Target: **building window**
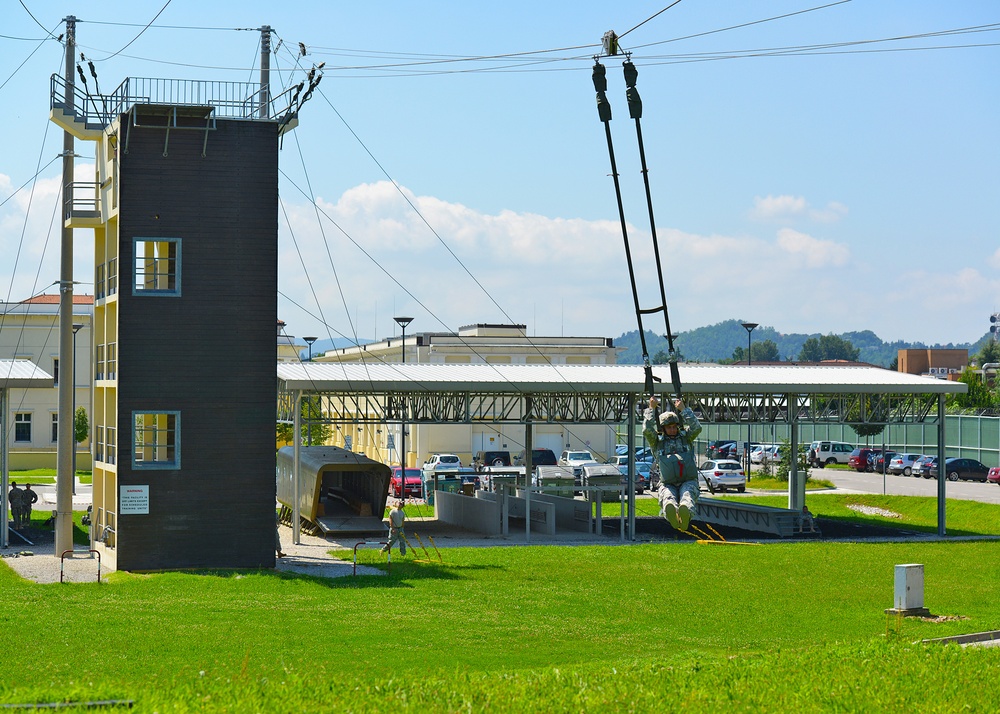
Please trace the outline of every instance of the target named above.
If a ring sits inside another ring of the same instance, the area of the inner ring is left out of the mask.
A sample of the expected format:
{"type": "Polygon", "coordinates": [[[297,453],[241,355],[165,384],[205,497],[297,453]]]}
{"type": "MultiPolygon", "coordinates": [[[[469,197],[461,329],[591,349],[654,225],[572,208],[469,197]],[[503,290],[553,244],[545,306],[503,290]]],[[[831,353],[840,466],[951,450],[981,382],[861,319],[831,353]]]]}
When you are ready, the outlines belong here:
{"type": "Polygon", "coordinates": [[[14,442],[32,442],[32,413],[15,413],[15,429],[14,442]]]}
{"type": "Polygon", "coordinates": [[[51,413],[51,441],[54,443],[58,441],[58,413],[51,413]]]}
{"type": "Polygon", "coordinates": [[[133,467],[137,469],[180,469],[180,412],[133,412],[133,467]]]}
{"type": "Polygon", "coordinates": [[[133,238],[134,262],[133,293],[137,295],[180,295],[180,239],[172,238],[149,239],[133,238]]]}
{"type": "Polygon", "coordinates": [[[54,380],[53,382],[53,386],[58,386],[59,382],[59,358],[53,358],[53,376],[54,380]]]}

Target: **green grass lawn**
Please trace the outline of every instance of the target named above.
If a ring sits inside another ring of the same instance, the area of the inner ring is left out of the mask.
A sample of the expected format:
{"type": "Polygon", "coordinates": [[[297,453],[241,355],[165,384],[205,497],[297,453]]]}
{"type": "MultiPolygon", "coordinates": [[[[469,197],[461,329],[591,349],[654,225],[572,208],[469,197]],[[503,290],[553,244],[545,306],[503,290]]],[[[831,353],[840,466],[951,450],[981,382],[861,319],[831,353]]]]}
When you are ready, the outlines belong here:
{"type": "MultiPolygon", "coordinates": [[[[915,543],[773,543],[755,546],[684,543],[570,547],[543,546],[442,549],[443,563],[394,559],[390,575],[324,580],[267,571],[142,574],[112,573],[104,584],[36,585],[0,565],[0,629],[9,655],[0,659],[0,704],[129,699],[139,712],[464,711],[803,711],[994,711],[1000,698],[1000,650],[918,644],[921,639],[1000,629],[1000,542],[915,543]],[[894,564],[925,564],[925,603],[941,621],[887,618],[883,610],[892,606],[894,564]]],[[[1000,506],[966,514],[969,529],[985,530],[982,520],[997,521],[1000,506]]],[[[918,518],[924,506],[916,501],[895,504],[909,518],[918,518]]],[[[380,566],[377,552],[359,551],[359,561],[380,566]]]]}
{"type": "MultiPolygon", "coordinates": [[[[21,484],[25,483],[50,485],[56,482],[57,469],[47,468],[40,468],[26,470],[10,471],[9,476],[10,480],[21,484]]],[[[77,470],[76,475],[80,483],[87,484],[92,483],[92,471],[87,471],[77,470]]]]}

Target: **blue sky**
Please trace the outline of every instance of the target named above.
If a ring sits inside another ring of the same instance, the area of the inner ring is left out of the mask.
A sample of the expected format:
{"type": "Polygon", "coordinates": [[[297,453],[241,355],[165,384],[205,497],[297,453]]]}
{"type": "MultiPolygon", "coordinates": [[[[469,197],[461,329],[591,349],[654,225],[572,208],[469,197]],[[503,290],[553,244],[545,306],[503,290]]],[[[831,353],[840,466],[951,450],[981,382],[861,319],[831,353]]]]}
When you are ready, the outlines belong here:
{"type": "MultiPolygon", "coordinates": [[[[636,325],[604,130],[597,113],[590,71],[604,31],[615,30],[637,66],[644,109],[642,125],[672,327],[676,332],[739,317],[792,333],[872,329],[884,339],[948,343],[978,340],[1000,306],[1000,145],[997,135],[1000,101],[1000,5],[986,1],[857,0],[830,4],[800,0],[685,0],[662,12],[670,1],[505,3],[207,2],[144,0],[116,6],[48,0],[10,0],[0,10],[0,120],[6,144],[0,156],[0,282],[6,299],[20,300],[58,279],[58,231],[52,220],[60,174],[58,161],[31,177],[61,151],[61,134],[48,118],[49,74],[62,71],[63,49],[39,27],[61,34],[63,17],[76,14],[78,48],[95,62],[102,91],[109,92],[128,76],[237,81],[256,81],[260,25],[275,29],[272,82],[275,88],[297,83],[311,65],[325,62],[323,81],[281,149],[278,312],[292,334],[377,339],[398,333],[392,315],[414,316],[410,331],[452,330],[471,323],[520,322],[536,335],[618,336],[636,325]],[[320,220],[303,192],[314,195],[327,218],[320,220]]],[[[620,57],[604,57],[614,118],[611,127],[643,307],[659,302],[634,126],[627,114],[620,57]]],[[[77,289],[92,293],[92,234],[77,230],[77,289]]],[[[93,145],[77,141],[79,177],[92,173],[93,145]]],[[[645,327],[663,332],[662,320],[646,317],[645,327]]]]}

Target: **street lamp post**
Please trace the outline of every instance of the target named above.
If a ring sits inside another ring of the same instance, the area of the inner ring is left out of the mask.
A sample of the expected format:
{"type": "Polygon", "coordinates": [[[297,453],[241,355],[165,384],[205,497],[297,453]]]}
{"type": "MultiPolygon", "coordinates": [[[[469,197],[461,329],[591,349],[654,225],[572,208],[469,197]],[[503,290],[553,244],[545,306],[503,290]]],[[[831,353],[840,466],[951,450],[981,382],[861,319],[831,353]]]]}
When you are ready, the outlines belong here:
{"type": "MultiPolygon", "coordinates": [[[[750,395],[748,395],[748,435],[745,452],[746,464],[746,477],[749,482],[750,479],[751,464],[750,457],[751,431],[750,404],[750,395]]],[[[747,330],[748,336],[747,361],[747,365],[751,366],[751,333],[758,325],[758,323],[745,322],[740,324],[747,330]]]]}
{"type": "MultiPolygon", "coordinates": [[[[312,447],[311,436],[312,408],[313,408],[312,402],[307,397],[307,403],[309,406],[309,413],[310,417],[307,423],[307,445],[312,447]]],[[[302,338],[308,343],[308,357],[307,361],[312,362],[312,348],[313,344],[318,338],[314,336],[309,336],[302,338]]]]}
{"type": "Polygon", "coordinates": [[[72,324],[73,340],[73,359],[72,382],[72,418],[70,426],[71,430],[73,447],[72,456],[72,494],[76,495],[75,487],[76,483],[77,459],[77,449],[78,443],[76,437],[75,427],[76,399],[76,339],[78,331],[85,326],[79,323],[72,324]]]}
{"type": "MultiPolygon", "coordinates": [[[[401,416],[400,451],[401,472],[400,475],[400,499],[401,503],[405,503],[405,471],[407,466],[406,461],[406,414],[405,399],[404,397],[401,416]]],[[[394,317],[394,319],[401,328],[402,332],[401,349],[401,363],[405,365],[405,329],[412,322],[413,318],[405,316],[394,317]]]]}

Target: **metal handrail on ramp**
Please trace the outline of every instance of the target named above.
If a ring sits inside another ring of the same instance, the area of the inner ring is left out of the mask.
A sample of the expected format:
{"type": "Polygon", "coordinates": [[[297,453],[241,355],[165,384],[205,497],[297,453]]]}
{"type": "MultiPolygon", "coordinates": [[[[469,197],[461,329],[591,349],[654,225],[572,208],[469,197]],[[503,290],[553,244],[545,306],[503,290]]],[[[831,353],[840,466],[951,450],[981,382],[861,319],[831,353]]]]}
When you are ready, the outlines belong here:
{"type": "Polygon", "coordinates": [[[733,501],[705,498],[699,498],[698,503],[696,520],[718,525],[740,528],[746,530],[770,533],[783,537],[793,537],[801,528],[802,515],[794,510],[733,501]]]}

